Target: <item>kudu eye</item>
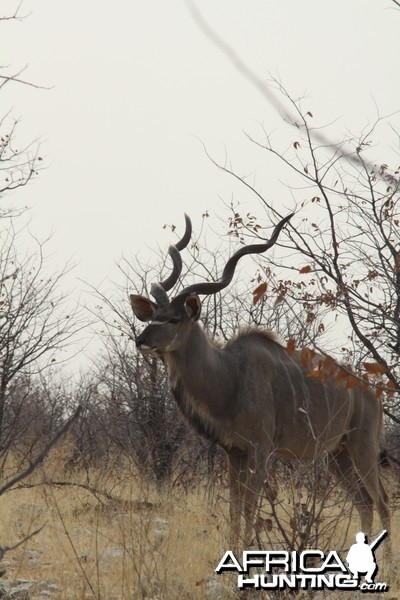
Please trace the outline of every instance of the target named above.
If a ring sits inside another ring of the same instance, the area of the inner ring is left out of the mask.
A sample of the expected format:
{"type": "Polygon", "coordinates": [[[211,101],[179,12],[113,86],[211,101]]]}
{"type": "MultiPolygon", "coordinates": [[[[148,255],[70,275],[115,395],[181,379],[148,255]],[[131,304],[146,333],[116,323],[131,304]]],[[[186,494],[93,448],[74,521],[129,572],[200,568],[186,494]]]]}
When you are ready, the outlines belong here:
{"type": "Polygon", "coordinates": [[[180,317],[173,317],[169,319],[168,322],[173,324],[177,324],[181,322],[181,321],[180,317]]]}

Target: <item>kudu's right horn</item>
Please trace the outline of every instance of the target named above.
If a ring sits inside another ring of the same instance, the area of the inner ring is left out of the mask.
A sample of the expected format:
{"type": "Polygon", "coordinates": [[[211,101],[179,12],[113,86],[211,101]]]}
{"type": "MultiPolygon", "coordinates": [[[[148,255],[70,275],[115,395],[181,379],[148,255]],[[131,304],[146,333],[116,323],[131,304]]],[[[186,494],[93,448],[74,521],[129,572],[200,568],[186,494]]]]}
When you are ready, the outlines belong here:
{"type": "Polygon", "coordinates": [[[238,262],[244,255],[263,253],[275,244],[284,225],[290,220],[294,213],[292,213],[282,219],[276,226],[269,240],[262,244],[255,244],[242,247],[230,258],[226,264],[221,277],[217,282],[201,282],[193,284],[185,288],[176,296],[172,302],[174,304],[179,304],[183,303],[186,297],[192,293],[196,293],[200,295],[208,295],[217,293],[229,285],[233,277],[238,262]]]}

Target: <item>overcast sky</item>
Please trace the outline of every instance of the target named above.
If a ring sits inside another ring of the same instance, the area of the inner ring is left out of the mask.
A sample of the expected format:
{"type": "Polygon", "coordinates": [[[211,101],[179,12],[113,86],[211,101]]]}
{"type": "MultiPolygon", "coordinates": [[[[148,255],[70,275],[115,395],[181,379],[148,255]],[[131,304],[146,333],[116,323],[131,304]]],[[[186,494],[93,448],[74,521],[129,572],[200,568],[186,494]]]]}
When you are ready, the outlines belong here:
{"type": "MultiPolygon", "coordinates": [[[[46,168],[37,180],[13,196],[13,203],[32,206],[31,229],[43,237],[53,230],[52,246],[61,265],[70,255],[79,263],[75,275],[96,284],[106,277],[113,277],[114,262],[121,254],[134,255],[144,247],[146,234],[150,246],[167,244],[171,234],[162,229],[163,223],[181,223],[183,210],[189,213],[198,227],[204,209],[224,215],[220,199],[241,201],[240,191],[229,178],[216,170],[205,156],[199,138],[219,160],[226,154],[240,173],[253,170],[262,183],[262,192],[278,206],[290,208],[295,200],[288,192],[282,174],[265,164],[265,158],[251,148],[242,131],[253,131],[260,120],[269,131],[282,125],[279,114],[202,33],[183,0],[102,0],[25,0],[20,12],[30,15],[22,21],[1,23],[0,48],[1,64],[18,69],[28,63],[24,78],[52,89],[45,91],[10,83],[1,93],[1,109],[4,114],[12,106],[13,115],[21,119],[20,129],[21,141],[40,136],[46,168]]],[[[391,0],[303,0],[251,0],[203,0],[197,3],[210,27],[229,44],[260,78],[279,77],[294,96],[308,94],[310,108],[322,124],[336,119],[339,138],[347,128],[356,133],[377,117],[399,110],[400,11],[391,0]]],[[[389,144],[397,141],[387,128],[389,144]]]]}

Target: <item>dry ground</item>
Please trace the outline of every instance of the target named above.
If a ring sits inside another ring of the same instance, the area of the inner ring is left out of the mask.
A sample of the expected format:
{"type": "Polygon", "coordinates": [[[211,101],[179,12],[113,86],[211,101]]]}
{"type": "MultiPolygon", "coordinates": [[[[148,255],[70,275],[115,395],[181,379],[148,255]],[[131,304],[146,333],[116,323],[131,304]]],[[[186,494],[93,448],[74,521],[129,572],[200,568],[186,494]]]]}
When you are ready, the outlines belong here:
{"type": "MultiPolygon", "coordinates": [[[[236,597],[235,588],[236,576],[228,574],[216,577],[213,570],[229,546],[226,538],[228,505],[225,499],[228,493],[221,486],[211,492],[205,484],[187,492],[179,488],[160,495],[150,486],[145,487],[126,468],[59,475],[61,469],[56,457],[50,457],[45,466],[27,483],[34,485],[9,492],[0,499],[0,546],[13,545],[43,525],[41,531],[16,549],[6,553],[0,567],[5,573],[1,579],[16,592],[14,598],[69,600],[92,598],[104,600],[204,600],[228,600],[236,597]],[[97,489],[97,494],[75,485],[51,485],[44,482],[61,479],[67,484],[76,483],[97,489]],[[108,498],[101,492],[107,492],[113,499],[108,498]]],[[[335,499],[325,510],[337,516],[318,516],[320,543],[338,550],[353,543],[357,517],[343,512],[344,502],[335,499]]],[[[400,557],[400,533],[398,513],[394,510],[392,539],[394,554],[390,592],[383,595],[388,600],[400,597],[400,578],[396,570],[400,557]]],[[[264,549],[277,549],[280,533],[267,508],[258,530],[264,549]]],[[[281,489],[278,494],[287,496],[278,518],[289,529],[294,500],[293,494],[281,489]]],[[[294,491],[301,500],[300,506],[308,501],[307,492],[299,491],[297,484],[294,491]]],[[[340,598],[338,593],[320,593],[316,597],[340,598]]],[[[357,594],[342,591],[341,598],[347,593],[353,599],[357,594]]],[[[255,597],[267,598],[266,594],[254,594],[255,597]]],[[[379,533],[379,524],[376,516],[376,528],[379,533]]]]}

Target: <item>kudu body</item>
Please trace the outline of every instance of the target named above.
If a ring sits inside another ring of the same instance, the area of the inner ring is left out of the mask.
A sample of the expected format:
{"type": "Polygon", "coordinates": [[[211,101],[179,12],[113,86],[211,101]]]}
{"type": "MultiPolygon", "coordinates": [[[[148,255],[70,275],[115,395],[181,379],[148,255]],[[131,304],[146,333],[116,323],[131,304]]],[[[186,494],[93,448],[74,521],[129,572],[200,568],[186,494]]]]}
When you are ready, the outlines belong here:
{"type": "Polygon", "coordinates": [[[332,379],[324,380],[309,376],[309,371],[303,367],[298,352],[290,356],[273,332],[257,328],[245,330],[221,348],[210,341],[199,322],[201,306],[198,294],[212,294],[230,284],[238,260],[246,254],[263,252],[273,245],[290,215],[278,224],[268,243],[241,248],[228,262],[219,282],[195,284],[184,289],[170,301],[166,293],[176,283],[182,268],[180,252],[188,243],[191,233],[190,220],[186,216],[186,233],[180,242],[168,250],[174,264],[174,271],[168,279],[152,286],[151,293],[157,303],[136,294],[130,297],[134,313],[141,320],[150,323],[136,339],[137,348],[143,353],[155,354],[162,359],[167,369],[170,388],[183,415],[198,433],[211,443],[217,443],[225,450],[228,458],[230,485],[230,508],[232,543],[239,542],[241,513],[246,517],[245,543],[250,540],[256,506],[266,480],[266,465],[271,454],[292,459],[312,459],[323,454],[327,455],[329,468],[351,494],[360,515],[362,530],[367,534],[371,533],[374,504],[385,529],[390,530],[390,517],[387,496],[382,485],[378,468],[382,430],[382,407],[375,395],[360,386],[347,390],[332,379]]]}

